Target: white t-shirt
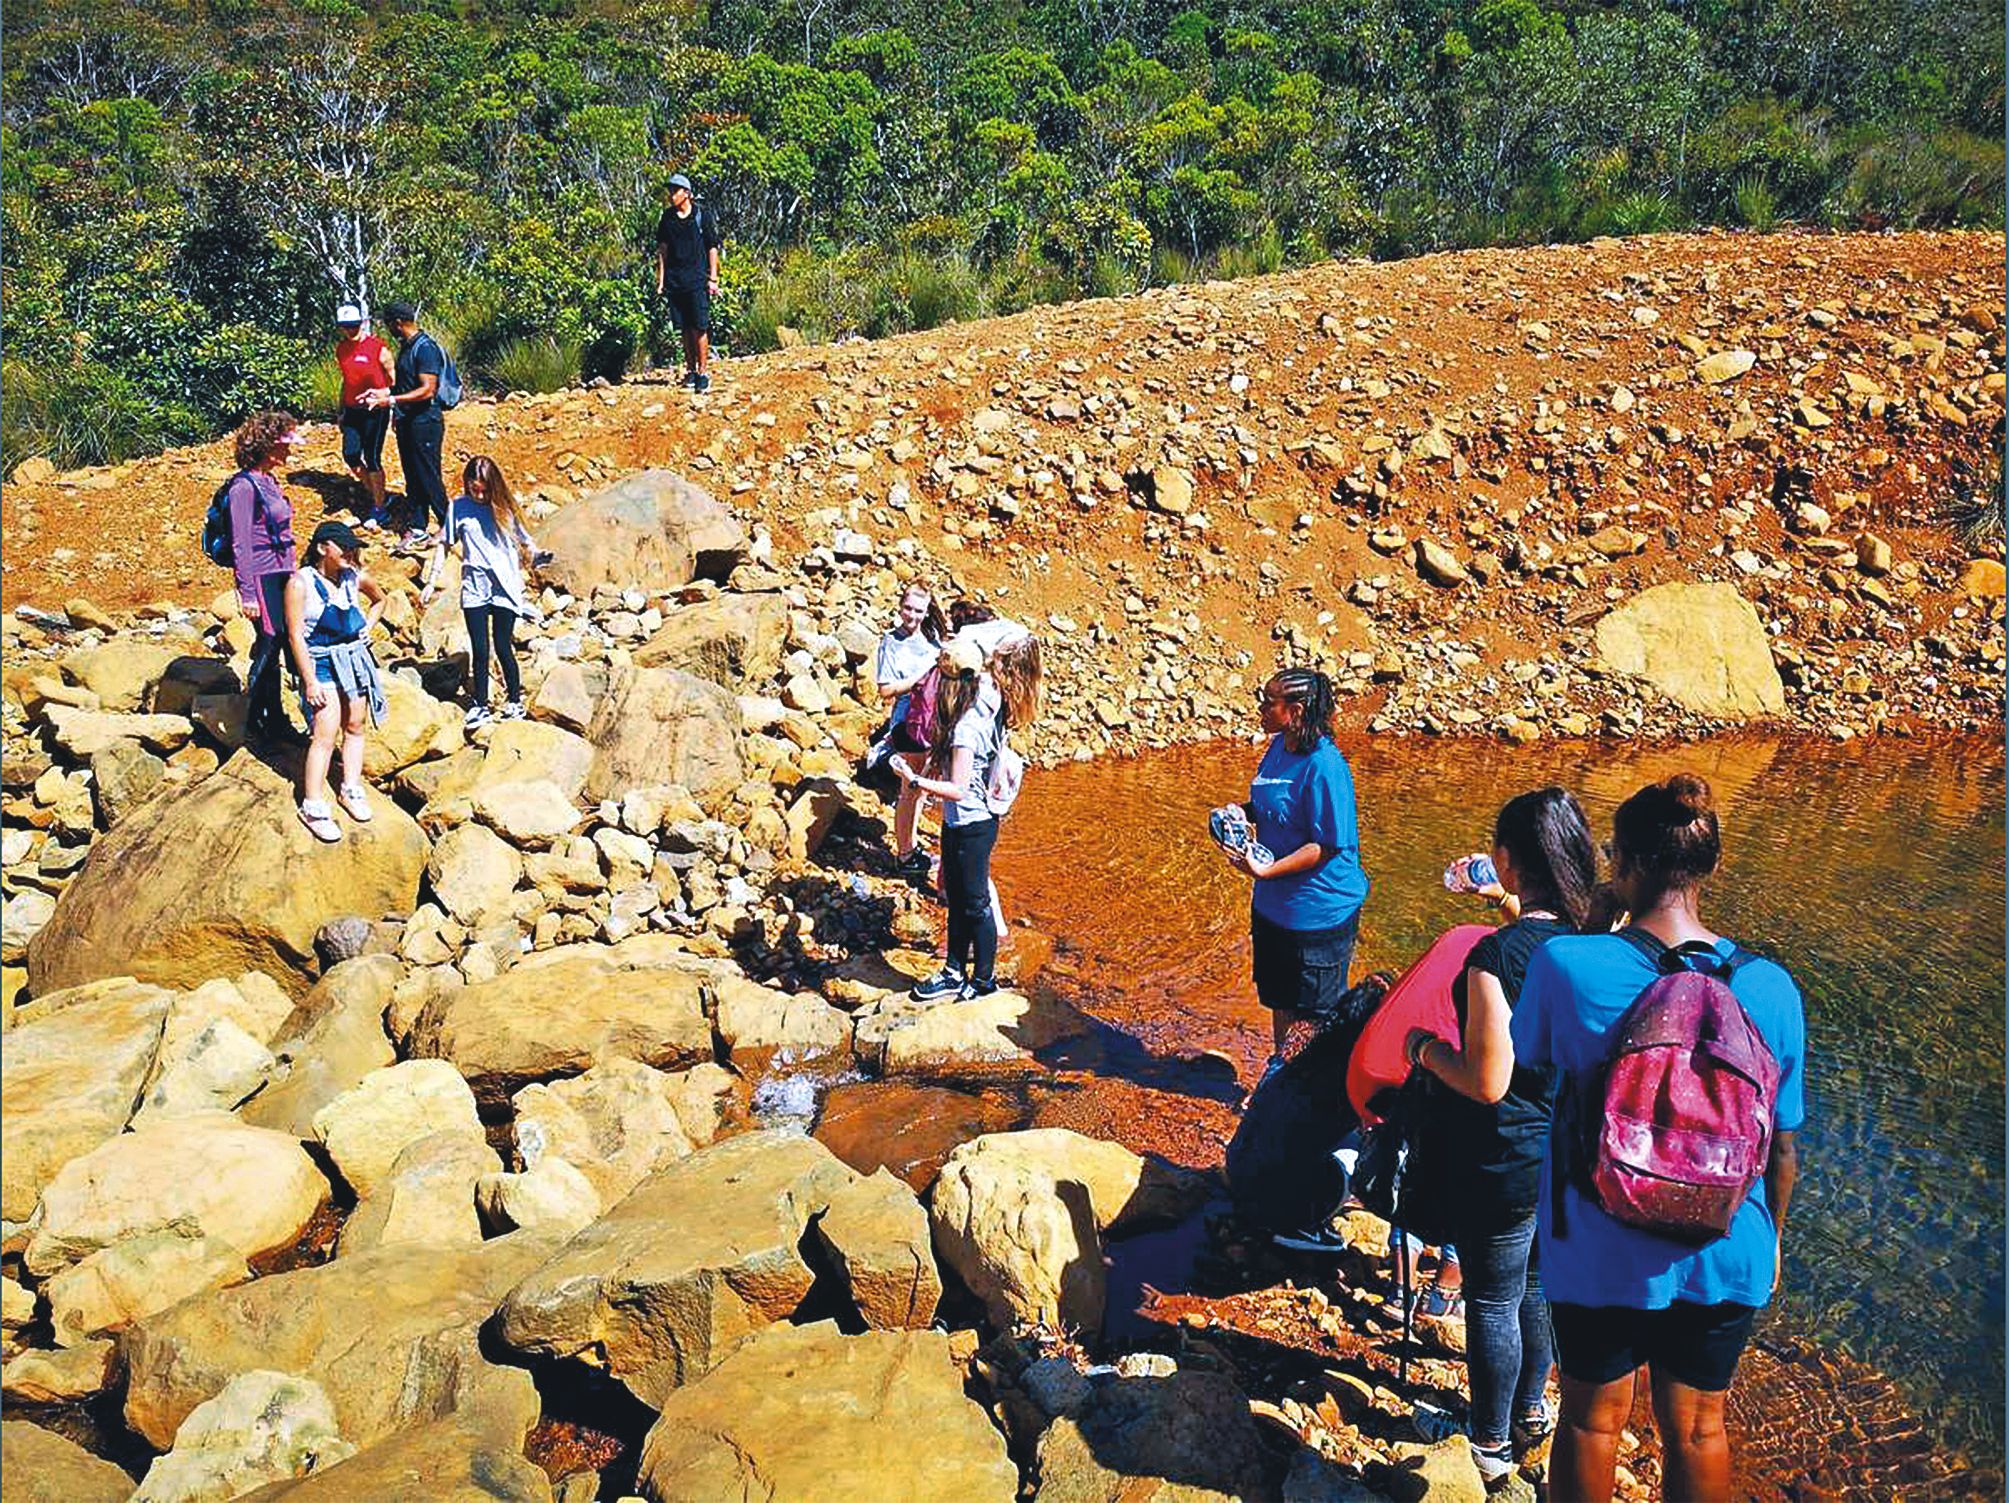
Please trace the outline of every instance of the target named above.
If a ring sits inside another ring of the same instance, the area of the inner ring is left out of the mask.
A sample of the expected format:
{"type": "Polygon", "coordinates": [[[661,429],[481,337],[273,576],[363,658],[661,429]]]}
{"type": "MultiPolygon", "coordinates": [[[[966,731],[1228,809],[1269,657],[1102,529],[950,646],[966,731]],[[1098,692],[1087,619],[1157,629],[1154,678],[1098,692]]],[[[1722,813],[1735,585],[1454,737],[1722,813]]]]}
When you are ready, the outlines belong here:
{"type": "MultiPolygon", "coordinates": [[[[875,665],[875,680],[881,688],[897,683],[907,683],[916,679],[936,662],[940,650],[922,628],[904,636],[889,630],[879,641],[875,665]]],[[[908,696],[903,693],[894,704],[894,720],[904,718],[908,696]]]]}

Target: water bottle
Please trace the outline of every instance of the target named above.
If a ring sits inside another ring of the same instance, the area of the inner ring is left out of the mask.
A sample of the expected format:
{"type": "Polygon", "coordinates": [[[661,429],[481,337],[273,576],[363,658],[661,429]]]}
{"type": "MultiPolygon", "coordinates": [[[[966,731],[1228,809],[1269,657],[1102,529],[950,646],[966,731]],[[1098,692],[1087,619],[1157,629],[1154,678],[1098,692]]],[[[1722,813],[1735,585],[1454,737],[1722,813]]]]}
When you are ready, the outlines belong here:
{"type": "Polygon", "coordinates": [[[1446,868],[1443,877],[1443,885],[1449,891],[1459,893],[1474,893],[1498,882],[1498,872],[1490,857],[1481,852],[1456,859],[1446,868]]]}

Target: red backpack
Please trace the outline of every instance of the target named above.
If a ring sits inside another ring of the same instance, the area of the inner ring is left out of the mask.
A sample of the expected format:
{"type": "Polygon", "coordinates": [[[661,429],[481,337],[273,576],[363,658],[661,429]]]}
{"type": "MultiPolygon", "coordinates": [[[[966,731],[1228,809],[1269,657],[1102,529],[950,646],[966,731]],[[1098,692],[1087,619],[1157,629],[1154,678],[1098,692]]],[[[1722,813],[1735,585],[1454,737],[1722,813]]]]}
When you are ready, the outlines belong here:
{"type": "MultiPolygon", "coordinates": [[[[1735,973],[1756,957],[1738,948],[1726,959],[1698,940],[1671,949],[1643,930],[1629,927],[1621,935],[1645,953],[1660,973],[1635,999],[1612,1036],[1606,1057],[1585,1090],[1565,1088],[1576,1120],[1577,1182],[1606,1213],[1622,1223],[1674,1240],[1701,1245],[1724,1235],[1769,1161],[1780,1072],[1774,1053],[1730,986],[1735,973]]],[[[1558,1190],[1555,1223],[1557,1235],[1567,1235],[1558,1190]]]]}

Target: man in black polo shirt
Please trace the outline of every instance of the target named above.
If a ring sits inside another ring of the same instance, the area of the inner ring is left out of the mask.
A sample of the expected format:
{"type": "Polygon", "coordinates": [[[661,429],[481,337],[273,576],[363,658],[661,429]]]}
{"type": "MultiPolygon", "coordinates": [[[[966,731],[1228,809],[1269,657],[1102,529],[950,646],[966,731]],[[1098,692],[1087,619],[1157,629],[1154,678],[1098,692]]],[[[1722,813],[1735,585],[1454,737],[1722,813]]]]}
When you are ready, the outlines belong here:
{"type": "Polygon", "coordinates": [[[436,516],[443,529],[447,518],[447,496],[442,471],[444,411],[439,402],[440,382],[446,368],[445,356],[437,342],[420,328],[415,307],[410,302],[392,302],[384,311],[385,321],[399,339],[391,388],[379,404],[391,407],[394,432],[408,500],[415,509],[404,545],[417,548],[430,542],[426,526],[436,516]]]}
{"type": "Polygon", "coordinates": [[[671,201],[660,218],[656,231],[658,291],[668,304],[673,320],[682,336],[687,368],[684,383],[700,393],[708,389],[710,302],[719,290],[720,234],[710,208],[694,199],[689,179],[679,173],[670,178],[671,201]]]}

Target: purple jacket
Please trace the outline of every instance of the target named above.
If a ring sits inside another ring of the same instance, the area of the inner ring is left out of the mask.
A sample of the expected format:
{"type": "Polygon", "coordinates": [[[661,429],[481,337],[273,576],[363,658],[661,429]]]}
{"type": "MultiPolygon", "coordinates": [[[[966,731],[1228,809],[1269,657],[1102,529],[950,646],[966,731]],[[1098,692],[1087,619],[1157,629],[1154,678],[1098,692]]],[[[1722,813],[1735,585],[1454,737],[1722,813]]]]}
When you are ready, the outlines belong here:
{"type": "Polygon", "coordinates": [[[232,480],[229,496],[234,575],[240,602],[248,606],[261,601],[259,579],[270,574],[290,574],[299,564],[293,553],[292,508],[276,480],[268,474],[254,470],[247,476],[232,480]]]}

